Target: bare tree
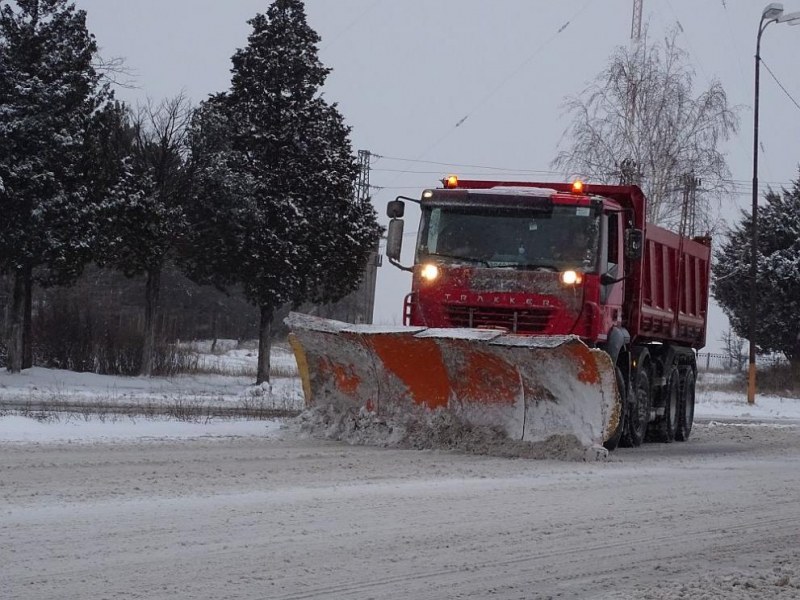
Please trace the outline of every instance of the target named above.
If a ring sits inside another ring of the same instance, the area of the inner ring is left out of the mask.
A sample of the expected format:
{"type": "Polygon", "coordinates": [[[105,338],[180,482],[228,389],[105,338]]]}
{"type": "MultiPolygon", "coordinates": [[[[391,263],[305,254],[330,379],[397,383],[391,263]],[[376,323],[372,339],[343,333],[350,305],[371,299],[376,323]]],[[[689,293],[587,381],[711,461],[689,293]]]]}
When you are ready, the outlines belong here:
{"type": "Polygon", "coordinates": [[[741,338],[729,327],[723,334],[720,340],[724,345],[725,363],[726,367],[730,369],[734,369],[738,372],[742,371],[747,357],[744,351],[745,340],[741,338]]]}
{"type": "Polygon", "coordinates": [[[133,70],[128,67],[123,57],[113,57],[107,58],[98,54],[94,56],[92,65],[96,72],[107,82],[115,86],[127,89],[137,89],[136,80],[136,75],[133,70]]]}
{"type": "Polygon", "coordinates": [[[688,55],[676,44],[677,31],[673,30],[662,42],[649,43],[646,31],[639,45],[616,48],[604,70],[579,94],[565,99],[564,107],[571,120],[562,138],[561,147],[552,165],[572,176],[578,176],[602,183],[635,183],[641,186],[649,200],[648,218],[653,222],[674,226],[679,222],[683,197],[682,176],[691,173],[704,183],[697,196],[696,223],[707,228],[713,225],[712,211],[729,187],[730,172],[719,146],[737,131],[738,121],[734,108],[729,107],[726,94],[721,84],[715,80],[698,96],[693,95],[694,72],[688,63],[688,55]]]}
{"type": "Polygon", "coordinates": [[[156,105],[150,102],[140,107],[131,119],[132,136],[130,154],[127,160],[127,171],[115,191],[114,200],[111,205],[107,261],[120,268],[127,276],[146,275],[145,310],[145,331],[142,364],[142,375],[152,375],[161,275],[165,264],[185,232],[186,224],[184,208],[189,188],[186,166],[187,152],[186,137],[191,108],[185,96],[181,94],[156,105]]]}

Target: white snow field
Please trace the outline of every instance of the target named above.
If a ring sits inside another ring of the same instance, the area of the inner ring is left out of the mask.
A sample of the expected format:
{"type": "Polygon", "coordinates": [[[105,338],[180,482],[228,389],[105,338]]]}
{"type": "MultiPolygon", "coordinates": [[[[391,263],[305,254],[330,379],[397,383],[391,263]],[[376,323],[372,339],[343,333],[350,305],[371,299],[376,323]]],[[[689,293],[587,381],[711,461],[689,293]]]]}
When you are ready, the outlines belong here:
{"type": "MultiPolygon", "coordinates": [[[[696,426],[689,441],[617,450],[602,462],[511,459],[439,450],[412,450],[348,444],[305,436],[296,421],[199,420],[181,421],[129,416],[30,412],[42,421],[9,411],[0,417],[0,596],[3,600],[90,599],[407,599],[493,598],[510,599],[800,599],[800,399],[762,397],[750,408],[739,394],[699,391],[696,426]]],[[[108,395],[126,402],[175,402],[175,398],[200,397],[215,402],[238,402],[255,393],[275,404],[299,406],[299,384],[292,378],[277,379],[271,388],[254,388],[245,377],[197,376],[172,379],[112,378],[36,369],[13,376],[0,372],[0,407],[18,397],[52,399],[54,394],[106,401],[108,395]]]]}

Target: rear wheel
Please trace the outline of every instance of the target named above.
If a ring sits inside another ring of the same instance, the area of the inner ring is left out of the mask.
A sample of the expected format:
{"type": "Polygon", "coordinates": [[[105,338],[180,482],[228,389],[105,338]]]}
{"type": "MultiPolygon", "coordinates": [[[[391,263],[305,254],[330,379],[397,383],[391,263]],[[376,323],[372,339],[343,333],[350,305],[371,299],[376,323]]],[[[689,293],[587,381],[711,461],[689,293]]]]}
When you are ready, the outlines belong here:
{"type": "Polygon", "coordinates": [[[672,367],[666,380],[667,384],[665,389],[664,402],[664,415],[653,424],[650,429],[650,433],[653,440],[667,443],[672,442],[675,438],[678,422],[679,407],[681,396],[680,374],[678,368],[672,367]]]}
{"type": "Polygon", "coordinates": [[[625,424],[626,407],[628,391],[626,388],[624,377],[619,367],[615,367],[615,371],[617,387],[620,395],[620,411],[616,427],[613,433],[603,445],[609,451],[613,450],[620,444],[625,424]]]}
{"type": "Polygon", "coordinates": [[[640,368],[636,373],[630,392],[632,401],[629,403],[621,443],[627,447],[637,447],[641,445],[646,435],[650,412],[650,380],[646,371],[640,368]]]}
{"type": "Polygon", "coordinates": [[[681,385],[681,400],[679,408],[678,424],[675,436],[675,440],[684,441],[688,440],[692,429],[695,404],[695,376],[694,371],[691,367],[687,369],[681,385]]]}

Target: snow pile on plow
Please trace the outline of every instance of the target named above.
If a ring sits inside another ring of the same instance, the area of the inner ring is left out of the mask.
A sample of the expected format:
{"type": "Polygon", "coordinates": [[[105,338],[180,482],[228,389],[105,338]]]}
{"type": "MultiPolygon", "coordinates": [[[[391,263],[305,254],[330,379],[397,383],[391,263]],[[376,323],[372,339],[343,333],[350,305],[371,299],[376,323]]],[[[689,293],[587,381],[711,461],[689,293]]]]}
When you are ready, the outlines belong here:
{"type": "Polygon", "coordinates": [[[464,422],[448,411],[417,409],[410,413],[405,411],[379,415],[366,409],[342,411],[331,406],[307,409],[296,420],[301,433],[312,437],[338,440],[354,445],[363,445],[424,450],[440,450],[509,458],[546,459],[573,461],[594,461],[607,459],[607,453],[603,448],[583,446],[575,436],[552,436],[545,442],[527,442],[511,440],[501,431],[493,427],[475,426],[464,422]]]}
{"type": "Polygon", "coordinates": [[[589,348],[576,336],[552,336],[548,337],[509,335],[497,330],[362,326],[294,313],[285,320],[292,331],[291,341],[296,357],[308,408],[331,409],[338,414],[374,413],[377,417],[396,419],[396,415],[421,415],[420,423],[428,421],[431,413],[450,414],[459,423],[472,428],[488,428],[513,441],[536,443],[575,438],[582,447],[600,447],[616,427],[621,410],[613,365],[605,352],[589,348]]]}

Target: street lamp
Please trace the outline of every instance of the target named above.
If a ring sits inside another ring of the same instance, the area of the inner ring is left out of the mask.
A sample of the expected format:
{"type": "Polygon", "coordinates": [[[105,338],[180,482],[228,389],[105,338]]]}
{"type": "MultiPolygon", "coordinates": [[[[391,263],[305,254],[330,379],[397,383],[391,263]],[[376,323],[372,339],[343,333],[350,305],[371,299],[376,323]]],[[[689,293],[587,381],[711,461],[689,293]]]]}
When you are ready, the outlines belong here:
{"type": "Polygon", "coordinates": [[[758,162],[759,98],[760,52],[761,37],[766,27],[772,22],[787,23],[794,26],[800,24],[800,12],[796,12],[785,14],[782,3],[770,3],[763,10],[758,30],[755,59],[754,135],[753,156],[752,215],[751,282],[751,294],[749,332],[749,362],[747,404],[755,404],[756,374],[756,342],[757,286],[757,257],[758,235],[757,213],[758,203],[758,162]]]}

